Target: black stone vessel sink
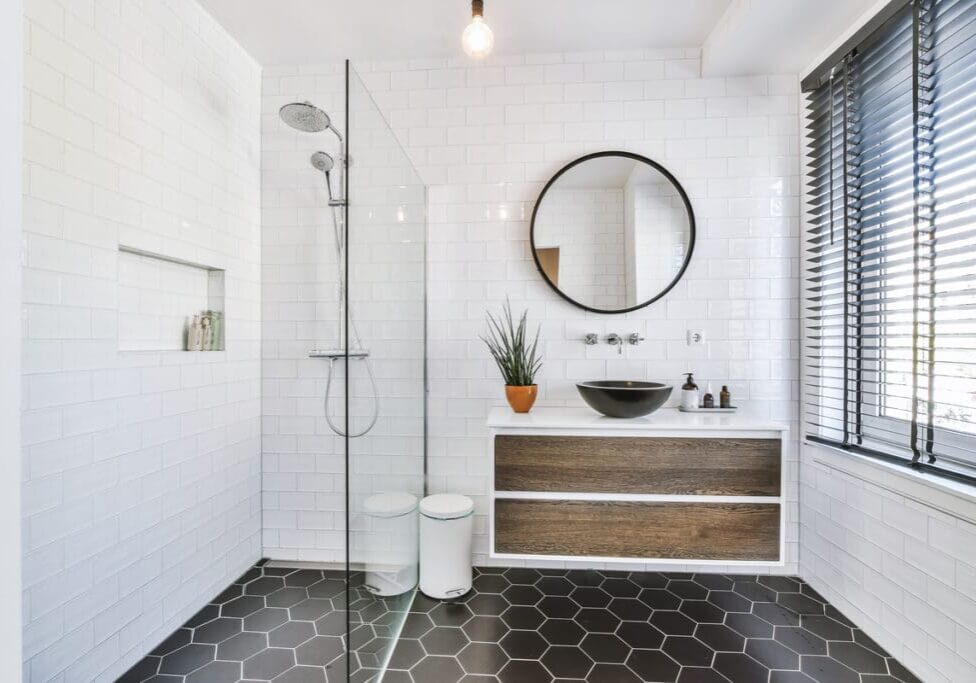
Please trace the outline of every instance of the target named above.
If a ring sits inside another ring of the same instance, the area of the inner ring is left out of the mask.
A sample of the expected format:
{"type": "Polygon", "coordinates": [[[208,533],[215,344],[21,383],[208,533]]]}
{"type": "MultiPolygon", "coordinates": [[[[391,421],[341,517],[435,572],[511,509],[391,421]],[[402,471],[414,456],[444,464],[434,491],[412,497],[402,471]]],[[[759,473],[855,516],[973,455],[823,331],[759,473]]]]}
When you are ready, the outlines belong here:
{"type": "Polygon", "coordinates": [[[608,417],[621,418],[634,418],[648,415],[662,406],[668,399],[673,389],[671,385],[653,382],[604,380],[581,382],[576,385],[581,396],[590,407],[608,417]]]}

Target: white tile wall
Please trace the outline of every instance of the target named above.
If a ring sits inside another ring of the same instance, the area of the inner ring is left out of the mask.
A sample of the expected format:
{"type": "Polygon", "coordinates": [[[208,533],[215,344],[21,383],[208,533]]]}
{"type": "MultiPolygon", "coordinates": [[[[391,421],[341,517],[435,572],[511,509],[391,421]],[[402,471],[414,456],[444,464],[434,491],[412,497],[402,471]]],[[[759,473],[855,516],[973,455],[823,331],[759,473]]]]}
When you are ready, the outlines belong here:
{"type": "Polygon", "coordinates": [[[25,218],[24,459],[24,678],[31,681],[112,681],[260,556],[260,275],[259,144],[260,68],[191,0],[124,1],[26,0],[25,218]],[[119,353],[119,244],[226,269],[227,352],[211,354],[119,353]]]}
{"type": "MultiPolygon", "coordinates": [[[[429,482],[432,492],[451,491],[472,495],[477,503],[475,561],[487,563],[487,439],[484,422],[490,406],[504,403],[501,381],[477,335],[483,330],[485,307],[498,308],[507,297],[541,324],[546,362],[539,378],[541,404],[579,404],[574,381],[600,377],[643,377],[680,382],[682,372],[693,369],[700,383],[728,384],[736,402],[752,413],[796,423],[798,383],[798,331],[799,133],[797,81],[794,77],[700,78],[698,50],[500,56],[474,66],[469,60],[430,60],[357,65],[376,101],[430,188],[429,303],[429,482]],[[569,160],[604,148],[630,150],[659,161],[676,175],[691,197],[698,222],[698,243],[687,275],[665,299],[637,313],[611,317],[585,313],[564,302],[542,282],[528,250],[529,218],[535,199],[548,178],[569,160]],[[609,345],[583,346],[584,333],[636,332],[647,339],[621,356],[609,345]],[[687,328],[703,329],[709,342],[700,348],[685,345],[687,328]]],[[[294,548],[281,539],[304,537],[308,554],[327,547],[334,559],[341,557],[340,520],[317,508],[315,535],[306,534],[300,518],[313,505],[342,510],[341,445],[319,428],[321,377],[298,370],[295,360],[306,352],[308,341],[329,334],[330,324],[312,322],[315,302],[325,301],[329,293],[309,294],[335,273],[325,254],[314,264],[301,244],[320,249],[324,239],[321,190],[315,197],[306,165],[311,146],[275,121],[278,105],[293,98],[309,99],[338,114],[342,103],[336,66],[265,69],[263,142],[266,234],[276,231],[278,243],[266,243],[265,290],[265,450],[283,470],[265,476],[265,488],[289,504],[265,515],[267,552],[290,557],[294,548]],[[268,395],[278,372],[303,389],[299,399],[268,395]],[[300,473],[314,466],[316,493],[306,491],[300,473]],[[277,547],[268,540],[269,529],[280,539],[277,547]],[[272,455],[300,451],[294,459],[272,455]],[[269,187],[274,189],[275,205],[267,201],[269,187]]],[[[797,456],[789,443],[787,572],[797,571],[797,456]]]]}
{"type": "Polygon", "coordinates": [[[894,473],[884,466],[814,446],[805,446],[801,476],[801,576],[926,683],[954,683],[976,680],[976,497],[951,495],[914,480],[909,473],[894,473]]]}

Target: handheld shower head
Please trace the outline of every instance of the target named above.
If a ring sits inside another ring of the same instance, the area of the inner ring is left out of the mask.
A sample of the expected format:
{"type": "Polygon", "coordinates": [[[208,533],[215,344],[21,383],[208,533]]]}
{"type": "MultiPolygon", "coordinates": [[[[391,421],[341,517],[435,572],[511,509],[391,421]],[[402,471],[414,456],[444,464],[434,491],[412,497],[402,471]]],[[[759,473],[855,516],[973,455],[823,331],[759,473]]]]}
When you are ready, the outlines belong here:
{"type": "Polygon", "coordinates": [[[334,160],[332,156],[322,151],[317,151],[311,155],[310,160],[312,166],[321,172],[328,174],[334,167],[334,160]]]}

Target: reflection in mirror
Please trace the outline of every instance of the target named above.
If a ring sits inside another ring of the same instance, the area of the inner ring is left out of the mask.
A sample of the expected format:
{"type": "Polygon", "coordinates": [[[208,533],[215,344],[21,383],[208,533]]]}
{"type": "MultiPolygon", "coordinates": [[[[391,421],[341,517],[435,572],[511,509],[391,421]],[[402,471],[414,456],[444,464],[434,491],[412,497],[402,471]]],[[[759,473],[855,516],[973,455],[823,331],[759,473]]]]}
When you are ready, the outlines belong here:
{"type": "Polygon", "coordinates": [[[572,163],[555,176],[538,200],[533,218],[532,241],[535,258],[546,279],[562,296],[587,309],[605,312],[621,312],[644,306],[663,295],[677,281],[687,264],[694,244],[694,222],[689,201],[677,181],[661,167],[642,157],[621,152],[608,152],[589,156],[572,163]]]}

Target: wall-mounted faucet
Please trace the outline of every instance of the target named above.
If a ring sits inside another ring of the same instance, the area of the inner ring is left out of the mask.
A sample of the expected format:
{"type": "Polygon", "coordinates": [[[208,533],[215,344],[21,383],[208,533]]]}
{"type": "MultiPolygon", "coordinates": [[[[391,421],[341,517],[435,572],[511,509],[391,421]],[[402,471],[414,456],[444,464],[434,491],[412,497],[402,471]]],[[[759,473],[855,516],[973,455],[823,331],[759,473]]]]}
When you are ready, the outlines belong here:
{"type": "Polygon", "coordinates": [[[612,333],[607,336],[606,340],[608,344],[613,345],[617,347],[618,355],[622,355],[623,339],[616,333],[612,333]]]}

